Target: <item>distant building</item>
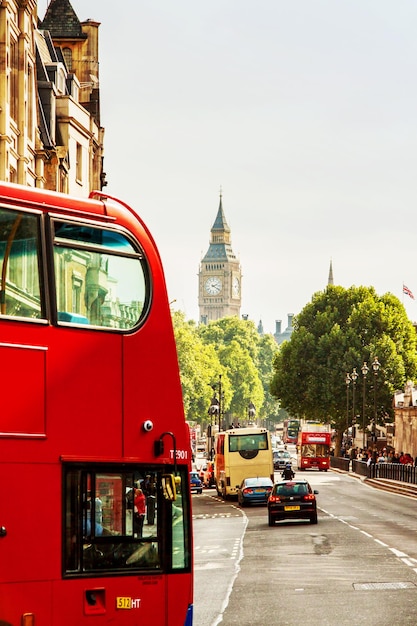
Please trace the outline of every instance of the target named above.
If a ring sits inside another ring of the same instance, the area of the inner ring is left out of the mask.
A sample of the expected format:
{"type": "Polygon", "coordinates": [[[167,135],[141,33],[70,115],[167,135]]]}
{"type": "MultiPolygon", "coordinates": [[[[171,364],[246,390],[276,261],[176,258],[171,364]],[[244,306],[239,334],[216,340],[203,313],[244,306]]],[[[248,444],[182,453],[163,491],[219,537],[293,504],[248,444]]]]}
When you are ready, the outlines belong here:
{"type": "Polygon", "coordinates": [[[241,300],[242,275],[239,261],[233,251],[231,245],[231,232],[226,220],[222,204],[222,194],[220,194],[220,201],[218,211],[211,232],[209,249],[201,261],[199,271],[199,303],[200,323],[205,323],[231,316],[240,316],[241,300]]]}
{"type": "Polygon", "coordinates": [[[293,320],[294,314],[290,313],[292,314],[288,314],[288,318],[287,327],[284,331],[281,330],[282,320],[275,320],[276,327],[274,335],[273,335],[278,345],[282,344],[285,341],[289,340],[293,331],[293,320]]]}
{"type": "Polygon", "coordinates": [[[394,397],[394,410],[395,422],[393,444],[397,452],[401,452],[410,453],[414,459],[417,455],[417,389],[411,381],[408,381],[404,388],[404,392],[400,391],[395,392],[394,397]]]}

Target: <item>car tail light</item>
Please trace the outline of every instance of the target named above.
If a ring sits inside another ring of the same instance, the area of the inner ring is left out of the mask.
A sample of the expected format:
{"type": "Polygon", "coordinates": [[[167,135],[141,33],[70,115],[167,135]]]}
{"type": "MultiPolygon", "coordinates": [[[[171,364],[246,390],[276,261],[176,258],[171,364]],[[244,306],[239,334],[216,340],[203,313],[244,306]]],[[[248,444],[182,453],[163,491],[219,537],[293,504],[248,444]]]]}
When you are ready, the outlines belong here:
{"type": "Polygon", "coordinates": [[[314,501],[315,499],[315,495],[313,494],[306,494],[308,495],[304,495],[303,499],[306,501],[314,501]]]}
{"type": "Polygon", "coordinates": [[[277,495],[270,495],[269,500],[271,502],[280,502],[280,497],[277,495]]]}
{"type": "Polygon", "coordinates": [[[253,493],[253,489],[251,488],[245,488],[243,491],[244,494],[251,494],[253,493]]]}

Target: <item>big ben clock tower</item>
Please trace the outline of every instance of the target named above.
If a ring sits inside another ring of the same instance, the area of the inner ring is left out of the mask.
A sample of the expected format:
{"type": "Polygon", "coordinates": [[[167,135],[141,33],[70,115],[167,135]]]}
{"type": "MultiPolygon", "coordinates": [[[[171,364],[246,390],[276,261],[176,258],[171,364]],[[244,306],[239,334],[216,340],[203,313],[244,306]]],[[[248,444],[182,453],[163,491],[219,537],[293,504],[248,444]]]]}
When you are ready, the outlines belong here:
{"type": "Polygon", "coordinates": [[[231,234],[230,229],[226,221],[222,205],[222,195],[220,192],[220,200],[218,212],[212,228],[209,248],[201,262],[199,272],[199,302],[200,322],[204,323],[230,316],[240,316],[241,298],[241,271],[240,264],[231,247],[231,234]]]}

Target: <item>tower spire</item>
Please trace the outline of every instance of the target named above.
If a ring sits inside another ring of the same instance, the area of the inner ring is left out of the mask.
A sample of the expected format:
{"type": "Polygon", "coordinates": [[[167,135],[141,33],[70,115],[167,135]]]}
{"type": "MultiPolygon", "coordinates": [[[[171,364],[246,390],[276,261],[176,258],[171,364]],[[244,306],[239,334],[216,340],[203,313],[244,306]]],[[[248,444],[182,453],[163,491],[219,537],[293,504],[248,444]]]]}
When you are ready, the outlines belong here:
{"type": "Polygon", "coordinates": [[[331,258],[330,263],[328,279],[328,286],[330,285],[334,285],[333,272],[332,264],[332,260],[331,258]]]}

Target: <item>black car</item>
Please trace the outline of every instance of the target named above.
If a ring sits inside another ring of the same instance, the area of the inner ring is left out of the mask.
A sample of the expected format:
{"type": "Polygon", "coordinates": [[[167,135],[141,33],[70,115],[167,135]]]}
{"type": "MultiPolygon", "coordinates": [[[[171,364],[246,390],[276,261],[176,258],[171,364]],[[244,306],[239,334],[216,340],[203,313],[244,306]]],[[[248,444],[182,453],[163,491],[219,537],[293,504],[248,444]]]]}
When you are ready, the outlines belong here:
{"type": "Polygon", "coordinates": [[[277,520],[305,519],[309,519],[311,524],[317,524],[317,506],[315,494],[319,492],[312,489],[309,483],[305,480],[283,480],[275,484],[268,500],[268,520],[269,526],[273,526],[277,520]]]}

